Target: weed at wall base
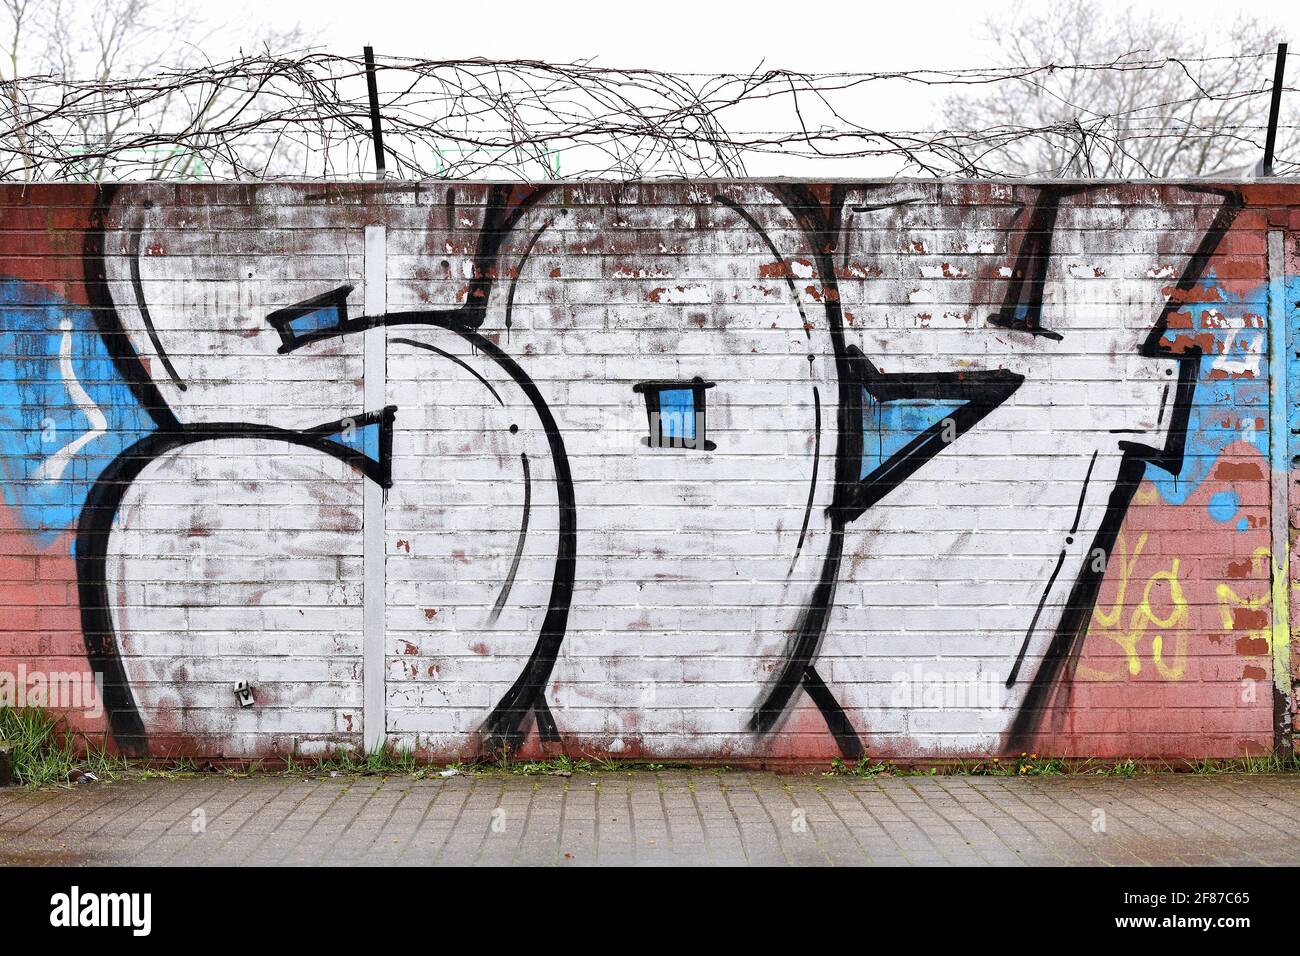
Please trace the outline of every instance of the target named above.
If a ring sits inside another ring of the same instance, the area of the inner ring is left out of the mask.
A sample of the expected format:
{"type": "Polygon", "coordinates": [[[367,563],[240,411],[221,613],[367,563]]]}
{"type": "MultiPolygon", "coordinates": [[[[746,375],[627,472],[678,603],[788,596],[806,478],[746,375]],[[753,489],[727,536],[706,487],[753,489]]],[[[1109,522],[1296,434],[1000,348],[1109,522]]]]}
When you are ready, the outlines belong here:
{"type": "Polygon", "coordinates": [[[126,761],[107,752],[103,744],[73,732],[62,718],[56,717],[41,708],[0,708],[0,740],[8,750],[14,783],[31,788],[71,785],[69,775],[76,771],[88,771],[100,780],[111,779],[127,768],[126,761]]]}

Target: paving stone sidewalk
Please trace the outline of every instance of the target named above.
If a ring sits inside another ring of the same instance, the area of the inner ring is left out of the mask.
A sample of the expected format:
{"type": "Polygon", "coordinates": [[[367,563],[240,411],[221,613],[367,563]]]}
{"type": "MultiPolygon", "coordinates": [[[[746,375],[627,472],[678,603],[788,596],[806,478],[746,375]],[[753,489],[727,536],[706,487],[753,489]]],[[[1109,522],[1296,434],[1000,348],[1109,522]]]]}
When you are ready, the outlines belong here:
{"type": "Polygon", "coordinates": [[[1021,778],[947,776],[857,778],[677,770],[550,777],[492,775],[426,779],[394,777],[203,776],[94,784],[61,791],[0,790],[0,864],[105,865],[339,865],[368,864],[597,865],[1275,865],[1300,863],[1300,776],[1161,774],[1128,779],[1073,776],[1021,778]]]}

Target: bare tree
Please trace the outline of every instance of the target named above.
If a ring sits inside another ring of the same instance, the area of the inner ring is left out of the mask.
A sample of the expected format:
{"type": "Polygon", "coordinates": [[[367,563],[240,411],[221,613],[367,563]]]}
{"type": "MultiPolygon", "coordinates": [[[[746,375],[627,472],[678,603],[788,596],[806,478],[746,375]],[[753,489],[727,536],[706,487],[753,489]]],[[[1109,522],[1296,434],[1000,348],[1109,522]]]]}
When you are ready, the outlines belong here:
{"type": "MultiPolygon", "coordinates": [[[[1130,76],[1178,70],[1187,78],[1224,66],[1222,57],[1152,58],[1125,55],[1107,63],[1054,63],[1015,67],[807,74],[769,68],[747,74],[692,74],[527,60],[432,60],[386,55],[375,59],[387,169],[400,178],[559,177],[618,179],[749,176],[751,160],[788,176],[802,164],[813,177],[841,162],[856,176],[907,173],[993,177],[1046,168],[1067,174],[1177,173],[1181,167],[1131,159],[1138,144],[1153,156],[1162,140],[1165,154],[1180,161],[1212,139],[1234,138],[1243,145],[1260,136],[1248,109],[1191,122],[1186,118],[1246,99],[1267,109],[1268,87],[1194,92],[1176,103],[1141,100],[1124,117],[1183,108],[1181,119],[1139,134],[1116,113],[1081,109],[1065,121],[1045,112],[1041,124],[1008,122],[1005,114],[1053,87],[1080,90],[1109,87],[1097,74],[1123,74],[1116,85],[1127,89],[1130,76]],[[990,126],[938,131],[881,129],[871,122],[872,103],[908,85],[937,90],[1013,88],[990,126]],[[1036,158],[1044,142],[1061,148],[1060,158],[1036,158]]],[[[46,74],[0,80],[0,146],[0,180],[125,179],[195,177],[207,179],[336,178],[369,173],[373,167],[367,65],[361,57],[310,51],[273,54],[265,51],[213,62],[162,67],[145,75],[79,79],[46,74]]],[[[1284,176],[1300,168],[1283,153],[1275,163],[1284,176]]],[[[1257,64],[1272,59],[1256,54],[1235,58],[1257,64]]],[[[1212,165],[1202,156],[1190,168],[1212,165]]]]}
{"type": "MultiPolygon", "coordinates": [[[[245,98],[214,96],[199,104],[177,102],[176,96],[153,98],[143,110],[111,108],[105,92],[121,79],[154,76],[176,60],[209,61],[204,50],[225,40],[224,30],[183,0],[3,0],[3,11],[11,22],[6,53],[13,80],[35,75],[90,82],[102,89],[79,109],[66,111],[67,125],[58,134],[66,154],[83,154],[86,160],[67,172],[78,178],[100,180],[127,173],[136,165],[148,167],[153,178],[183,178],[203,174],[202,162],[194,152],[164,144],[136,155],[112,154],[108,147],[122,139],[166,127],[177,109],[203,125],[245,105],[245,98]]],[[[284,32],[263,31],[262,49],[297,49],[307,42],[303,29],[296,27],[284,32]]],[[[20,137],[27,132],[18,121],[28,108],[20,96],[20,83],[9,84],[9,107],[20,137]]],[[[18,145],[25,174],[29,165],[24,141],[18,145]]]]}
{"type": "Polygon", "coordinates": [[[15,81],[9,86],[8,105],[17,138],[24,179],[29,177],[30,161],[28,157],[26,128],[22,121],[25,113],[17,80],[21,76],[19,58],[30,24],[30,0],[4,0],[3,9],[10,21],[10,30],[5,34],[6,44],[4,55],[10,68],[10,77],[15,81]]]}
{"type": "Polygon", "coordinates": [[[1030,16],[986,21],[986,31],[1009,67],[1049,64],[1098,64],[1112,69],[1059,69],[993,85],[980,93],[948,98],[943,109],[949,129],[1033,130],[1032,136],[1010,135],[981,158],[981,163],[1011,175],[1068,177],[1197,176],[1254,162],[1259,157],[1267,114],[1267,95],[1278,31],[1267,22],[1242,16],[1212,38],[1197,34],[1178,18],[1105,10],[1094,0],[1055,0],[1046,12],[1030,16]]]}

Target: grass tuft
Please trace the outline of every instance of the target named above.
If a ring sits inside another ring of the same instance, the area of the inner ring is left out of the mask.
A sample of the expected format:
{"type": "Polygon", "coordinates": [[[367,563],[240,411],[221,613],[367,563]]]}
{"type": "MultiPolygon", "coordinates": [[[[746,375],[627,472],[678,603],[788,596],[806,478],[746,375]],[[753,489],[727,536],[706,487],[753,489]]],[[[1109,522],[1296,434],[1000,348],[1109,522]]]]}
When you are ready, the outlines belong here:
{"type": "Polygon", "coordinates": [[[850,776],[866,778],[877,776],[891,776],[900,775],[899,769],[890,764],[879,761],[871,761],[865,754],[856,764],[847,764],[839,757],[833,758],[831,769],[825,776],[850,776]]]}
{"type": "MultiPolygon", "coordinates": [[[[70,787],[69,774],[75,770],[89,771],[105,782],[129,774],[138,779],[185,777],[213,770],[228,777],[244,777],[268,771],[261,761],[218,770],[209,764],[201,768],[191,758],[179,757],[163,762],[135,763],[107,752],[103,741],[71,730],[65,720],[40,708],[0,708],[0,744],[9,748],[15,782],[29,788],[70,787]]],[[[318,757],[283,756],[283,773],[292,775],[407,776],[417,779],[446,776],[500,773],[527,776],[571,776],[579,774],[653,772],[675,769],[703,769],[687,763],[608,759],[589,754],[530,760],[513,759],[504,747],[490,759],[441,767],[422,761],[413,749],[388,746],[368,753],[343,747],[318,757]]],[[[953,775],[1018,777],[1023,776],[1086,775],[1131,778],[1161,769],[1129,759],[1106,763],[1094,760],[1067,760],[1023,752],[1017,757],[996,757],[921,767],[902,766],[866,756],[851,764],[835,757],[824,776],[872,777],[953,775]]],[[[1186,762],[1182,768],[1194,774],[1271,774],[1300,772],[1300,755],[1267,753],[1234,759],[1207,759],[1186,762]]],[[[1164,764],[1165,771],[1178,769],[1164,764]]]]}
{"type": "MultiPolygon", "coordinates": [[[[370,775],[398,775],[423,776],[428,767],[421,765],[412,749],[387,746],[364,752],[349,748],[339,748],[324,755],[312,758],[295,757],[291,754],[285,756],[283,770],[285,774],[327,775],[331,774],[359,776],[370,775]]],[[[253,772],[257,770],[256,766],[248,768],[253,772]]]]}
{"type": "Polygon", "coordinates": [[[1300,772],[1300,754],[1283,755],[1274,753],[1251,755],[1236,759],[1206,759],[1188,762],[1187,767],[1192,774],[1209,775],[1233,773],[1268,774],[1275,773],[1291,773],[1300,772]]]}
{"type": "Polygon", "coordinates": [[[0,708],[0,740],[9,748],[15,782],[29,788],[70,787],[69,774],[74,770],[89,771],[101,780],[113,780],[128,768],[127,760],[107,752],[103,743],[72,731],[63,718],[54,716],[42,708],[7,708],[0,708]]]}

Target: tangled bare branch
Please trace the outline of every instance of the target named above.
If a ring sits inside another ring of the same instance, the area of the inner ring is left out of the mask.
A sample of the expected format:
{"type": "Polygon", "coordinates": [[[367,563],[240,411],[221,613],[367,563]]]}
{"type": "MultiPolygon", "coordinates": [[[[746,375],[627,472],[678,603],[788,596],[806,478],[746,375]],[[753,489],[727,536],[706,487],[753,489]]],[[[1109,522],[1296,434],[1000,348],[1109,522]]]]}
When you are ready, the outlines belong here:
{"type": "MultiPolygon", "coordinates": [[[[766,160],[870,160],[889,165],[888,173],[982,177],[1008,174],[996,158],[1011,144],[1044,139],[1074,145],[1087,157],[1128,155],[1144,138],[1174,138],[1187,146],[1221,138],[1262,149],[1272,53],[1237,58],[1153,59],[1138,52],[1103,63],[1050,64],[1021,68],[840,73],[807,73],[761,69],[750,74],[687,74],[522,60],[431,60],[388,57],[377,61],[387,166],[400,178],[574,178],[739,177],[756,173],[766,160]],[[1082,107],[1070,120],[1039,126],[1008,123],[977,129],[881,130],[860,119],[878,99],[902,85],[967,89],[1002,84],[1037,85],[1061,71],[1179,71],[1186,76],[1186,95],[1106,114],[1082,107]],[[1198,78],[1203,67],[1224,59],[1259,60],[1259,82],[1242,89],[1207,89],[1198,78]],[[1254,124],[1204,122],[1187,106],[1244,101],[1259,103],[1254,124]]],[[[123,80],[80,80],[34,75],[0,83],[0,180],[256,179],[357,177],[373,170],[364,60],[311,51],[287,56],[263,54],[123,80]]],[[[1284,156],[1276,166],[1281,174],[1300,170],[1284,156]]],[[[1293,142],[1293,125],[1280,135],[1283,147],[1293,142]]]]}

